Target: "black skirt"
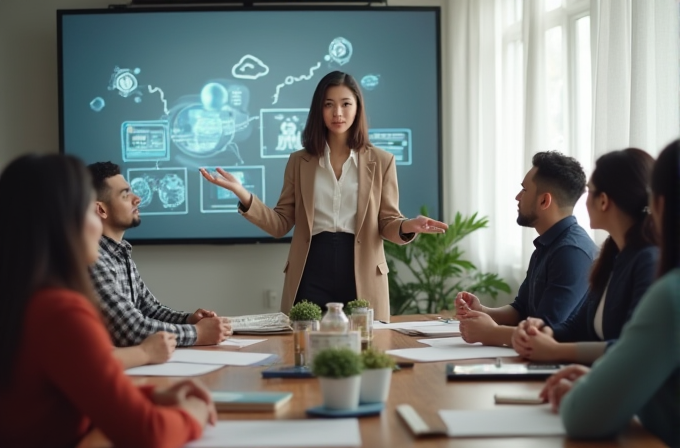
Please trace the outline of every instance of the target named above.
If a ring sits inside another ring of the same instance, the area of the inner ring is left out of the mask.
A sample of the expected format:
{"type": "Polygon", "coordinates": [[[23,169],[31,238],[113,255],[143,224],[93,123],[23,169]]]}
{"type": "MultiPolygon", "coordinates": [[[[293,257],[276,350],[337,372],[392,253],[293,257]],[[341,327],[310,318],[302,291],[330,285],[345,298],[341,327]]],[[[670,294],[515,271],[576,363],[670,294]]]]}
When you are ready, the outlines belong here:
{"type": "Polygon", "coordinates": [[[321,307],[325,313],[326,303],[337,302],[345,304],[357,298],[354,268],[354,253],[355,235],[341,232],[322,232],[312,237],[310,247],[301,281],[297,291],[295,303],[304,300],[315,303],[321,307]]]}

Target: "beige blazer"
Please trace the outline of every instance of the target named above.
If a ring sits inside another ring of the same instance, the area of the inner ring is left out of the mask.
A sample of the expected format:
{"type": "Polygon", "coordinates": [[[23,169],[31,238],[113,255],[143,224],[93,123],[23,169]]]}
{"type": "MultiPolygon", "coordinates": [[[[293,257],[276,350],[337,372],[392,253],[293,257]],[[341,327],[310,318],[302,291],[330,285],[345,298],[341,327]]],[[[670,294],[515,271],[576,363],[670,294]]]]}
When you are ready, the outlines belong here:
{"type": "MultiPolygon", "coordinates": [[[[374,309],[375,319],[389,321],[388,269],[383,248],[383,238],[398,244],[408,243],[399,236],[400,223],[406,218],[399,212],[399,199],[395,160],[392,154],[371,145],[358,150],[358,189],[354,260],[357,297],[369,301],[374,309]]],[[[294,226],[294,232],[287,262],[284,268],[285,278],[282,296],[281,311],[287,314],[294,302],[304,269],[311,241],[311,231],[314,219],[314,205],[315,175],[319,162],[318,157],[310,155],[304,149],[291,154],[285,170],[283,188],[277,204],[272,210],[254,195],[249,211],[241,214],[248,220],[276,238],[284,237],[294,226]]]]}

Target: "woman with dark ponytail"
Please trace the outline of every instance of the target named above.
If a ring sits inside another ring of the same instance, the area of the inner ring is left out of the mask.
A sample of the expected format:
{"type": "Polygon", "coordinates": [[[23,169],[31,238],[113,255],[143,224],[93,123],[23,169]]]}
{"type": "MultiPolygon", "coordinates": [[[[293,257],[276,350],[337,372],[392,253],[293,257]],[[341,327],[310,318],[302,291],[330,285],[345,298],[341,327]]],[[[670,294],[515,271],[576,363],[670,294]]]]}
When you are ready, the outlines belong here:
{"type": "Polygon", "coordinates": [[[577,365],[567,366],[548,380],[541,394],[546,401],[550,401],[554,410],[559,411],[568,436],[572,438],[593,439],[612,437],[628,426],[633,416],[637,416],[644,427],[670,447],[680,447],[680,334],[680,140],[672,143],[663,150],[654,166],[651,184],[650,208],[660,247],[659,277],[642,299],[615,345],[591,369],[577,365]]]}
{"type": "Polygon", "coordinates": [[[593,267],[590,278],[590,288],[586,299],[578,310],[566,322],[562,327],[553,331],[539,319],[531,318],[519,324],[513,336],[513,346],[520,355],[530,360],[591,363],[604,354],[605,350],[618,339],[624,325],[630,318],[635,308],[655,278],[659,250],[655,245],[652,222],[649,216],[648,197],[654,160],[647,152],[634,148],[607,153],[599,158],[588,185],[587,205],[591,228],[606,230],[609,234],[593,267]]]}

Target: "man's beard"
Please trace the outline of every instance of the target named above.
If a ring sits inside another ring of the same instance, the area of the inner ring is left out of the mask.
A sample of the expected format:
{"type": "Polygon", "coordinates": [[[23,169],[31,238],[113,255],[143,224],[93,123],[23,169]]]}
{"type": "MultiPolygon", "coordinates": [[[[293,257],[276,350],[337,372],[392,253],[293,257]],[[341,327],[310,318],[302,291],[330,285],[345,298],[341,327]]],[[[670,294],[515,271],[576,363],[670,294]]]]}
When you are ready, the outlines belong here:
{"type": "Polygon", "coordinates": [[[531,212],[530,214],[523,214],[519,211],[518,210],[517,224],[523,227],[526,227],[533,228],[536,221],[537,221],[538,217],[535,212],[531,212]]]}
{"type": "Polygon", "coordinates": [[[134,217],[131,222],[127,227],[127,229],[138,227],[141,223],[141,217],[134,217]]]}

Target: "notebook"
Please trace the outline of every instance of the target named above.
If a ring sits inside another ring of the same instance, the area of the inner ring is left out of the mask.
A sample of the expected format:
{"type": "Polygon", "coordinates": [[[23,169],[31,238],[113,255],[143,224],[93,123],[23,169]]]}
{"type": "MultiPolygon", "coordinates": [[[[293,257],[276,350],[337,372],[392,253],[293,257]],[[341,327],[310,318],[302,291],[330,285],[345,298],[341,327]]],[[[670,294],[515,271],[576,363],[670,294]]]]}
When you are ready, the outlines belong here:
{"type": "Polygon", "coordinates": [[[258,335],[265,334],[280,334],[293,332],[288,316],[280,312],[275,313],[271,313],[252,315],[229,317],[232,329],[235,334],[254,334],[258,335]]]}
{"type": "Polygon", "coordinates": [[[293,394],[289,392],[236,392],[215,391],[211,392],[212,399],[216,407],[217,411],[222,412],[234,411],[241,412],[245,411],[260,412],[273,412],[290,400],[293,394]]]}

